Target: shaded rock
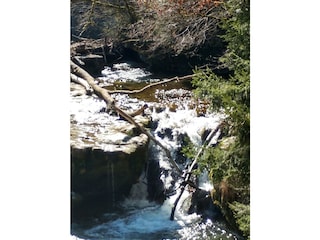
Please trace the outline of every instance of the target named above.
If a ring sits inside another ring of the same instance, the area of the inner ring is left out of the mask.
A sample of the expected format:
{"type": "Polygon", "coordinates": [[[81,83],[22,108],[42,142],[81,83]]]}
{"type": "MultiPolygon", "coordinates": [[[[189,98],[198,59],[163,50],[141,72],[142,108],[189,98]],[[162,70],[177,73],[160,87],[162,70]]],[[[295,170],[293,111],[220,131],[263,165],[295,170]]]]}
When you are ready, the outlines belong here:
{"type": "Polygon", "coordinates": [[[165,188],[163,183],[161,179],[161,175],[162,171],[159,165],[159,162],[154,159],[153,159],[151,155],[147,164],[147,176],[148,184],[147,188],[148,196],[148,200],[151,201],[158,202],[156,203],[162,204],[166,198],[165,188]]]}
{"type": "Polygon", "coordinates": [[[162,137],[162,139],[166,137],[171,140],[173,140],[173,132],[171,128],[164,128],[166,129],[161,129],[161,131],[157,132],[157,134],[161,139],[162,137]]]}
{"type": "Polygon", "coordinates": [[[82,203],[83,199],[81,195],[77,193],[73,192],[71,192],[71,204],[72,208],[74,208],[79,207],[82,203]]]}
{"type": "Polygon", "coordinates": [[[222,214],[219,207],[218,206],[214,204],[209,191],[207,191],[197,188],[192,195],[191,202],[191,204],[188,211],[188,214],[196,213],[199,214],[205,219],[209,218],[210,219],[220,219],[222,218],[222,214]]]}
{"type": "Polygon", "coordinates": [[[71,180],[71,190],[85,198],[91,199],[103,196],[108,203],[115,203],[115,201],[121,200],[128,195],[131,187],[136,182],[144,168],[144,166],[147,156],[148,137],[142,134],[131,138],[126,143],[118,144],[101,144],[100,147],[92,146],[71,145],[71,169],[72,173],[71,180]]]}

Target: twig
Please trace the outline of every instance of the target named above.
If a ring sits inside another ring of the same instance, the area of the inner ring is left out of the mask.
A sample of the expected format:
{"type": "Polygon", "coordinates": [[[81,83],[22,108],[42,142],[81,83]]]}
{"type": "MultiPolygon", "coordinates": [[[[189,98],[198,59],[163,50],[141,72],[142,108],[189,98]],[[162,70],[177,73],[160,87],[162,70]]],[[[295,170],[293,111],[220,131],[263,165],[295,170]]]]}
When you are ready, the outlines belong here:
{"type": "Polygon", "coordinates": [[[184,172],[183,176],[185,180],[183,181],[180,189],[180,193],[175,202],[171,212],[170,219],[171,220],[175,219],[174,218],[174,214],[178,203],[185,189],[185,186],[190,183],[189,182],[192,172],[193,169],[200,155],[205,148],[207,148],[208,144],[216,133],[218,132],[223,123],[220,123],[216,128],[212,130],[197,153],[196,157],[195,158],[189,168],[184,172]]]}
{"type": "Polygon", "coordinates": [[[89,25],[94,23],[93,17],[95,5],[96,4],[96,0],[91,0],[91,7],[89,12],[89,16],[88,20],[84,25],[81,32],[80,32],[79,36],[83,36],[81,35],[86,31],[89,26],[89,25]]]}
{"type": "Polygon", "coordinates": [[[74,34],[72,34],[72,37],[77,38],[79,40],[83,41],[84,40],[88,40],[88,38],[81,37],[74,34]]]}
{"type": "Polygon", "coordinates": [[[158,82],[150,84],[140,89],[136,90],[110,90],[109,93],[111,94],[116,93],[133,94],[140,93],[144,91],[149,88],[157,86],[163,84],[168,83],[172,81],[179,81],[192,79],[192,77],[196,75],[192,74],[190,75],[188,75],[180,77],[175,77],[158,82]]]}

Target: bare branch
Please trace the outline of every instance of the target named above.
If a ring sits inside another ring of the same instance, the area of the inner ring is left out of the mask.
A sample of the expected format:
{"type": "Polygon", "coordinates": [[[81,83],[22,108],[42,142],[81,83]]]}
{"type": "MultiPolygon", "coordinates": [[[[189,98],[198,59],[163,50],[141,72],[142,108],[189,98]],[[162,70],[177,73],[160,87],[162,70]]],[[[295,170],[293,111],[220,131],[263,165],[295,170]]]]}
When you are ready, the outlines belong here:
{"type": "Polygon", "coordinates": [[[109,93],[116,93],[131,94],[135,94],[140,93],[146,90],[147,89],[160,85],[174,81],[178,81],[189,80],[195,75],[193,74],[189,75],[188,75],[180,77],[175,77],[158,82],[150,84],[140,89],[136,90],[110,90],[109,93]]]}

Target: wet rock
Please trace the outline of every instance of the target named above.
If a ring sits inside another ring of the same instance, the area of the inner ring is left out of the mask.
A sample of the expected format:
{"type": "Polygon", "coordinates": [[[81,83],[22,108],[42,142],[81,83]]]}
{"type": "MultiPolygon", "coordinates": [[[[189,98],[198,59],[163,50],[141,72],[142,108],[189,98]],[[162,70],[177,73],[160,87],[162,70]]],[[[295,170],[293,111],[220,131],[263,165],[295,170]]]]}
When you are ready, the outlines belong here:
{"type": "Polygon", "coordinates": [[[167,90],[161,89],[163,90],[158,90],[156,93],[157,98],[162,99],[172,99],[176,98],[183,99],[192,97],[192,93],[190,91],[183,89],[175,89],[167,90]]]}
{"type": "MultiPolygon", "coordinates": [[[[128,196],[130,189],[140,176],[144,168],[147,157],[149,140],[147,136],[141,133],[137,127],[123,120],[120,120],[118,116],[113,116],[107,113],[100,111],[104,104],[100,99],[84,96],[72,97],[72,108],[70,116],[70,132],[71,162],[71,191],[81,195],[83,202],[87,202],[91,199],[104,199],[105,204],[112,204],[128,196]]],[[[149,124],[149,118],[141,116],[136,116],[135,119],[138,123],[144,126],[149,124]]],[[[77,207],[79,201],[75,201],[77,207]]]]}
{"type": "Polygon", "coordinates": [[[99,146],[95,146],[95,142],[85,142],[82,144],[71,145],[71,169],[72,173],[71,182],[71,190],[79,194],[84,198],[88,198],[90,199],[104,196],[108,203],[115,203],[115,201],[121,200],[128,195],[131,187],[136,182],[144,168],[147,156],[147,151],[148,139],[146,135],[140,134],[139,136],[131,137],[128,136],[121,139],[122,143],[116,136],[113,143],[100,143],[99,146]]]}
{"type": "Polygon", "coordinates": [[[154,104],[151,106],[150,107],[151,111],[153,111],[157,113],[161,113],[161,112],[165,111],[166,107],[166,106],[162,104],[156,104],[158,103],[154,104]]]}
{"type": "Polygon", "coordinates": [[[161,204],[163,203],[166,197],[165,192],[165,188],[163,183],[161,179],[161,171],[162,171],[159,165],[159,162],[151,156],[150,157],[146,166],[147,173],[148,187],[147,185],[148,199],[149,201],[153,201],[158,203],[161,204]]]}
{"type": "Polygon", "coordinates": [[[82,196],[80,194],[73,192],[71,192],[71,204],[72,208],[75,208],[80,206],[83,200],[82,196]]]}
{"type": "Polygon", "coordinates": [[[169,140],[173,140],[173,130],[170,128],[164,128],[166,129],[161,129],[161,131],[157,132],[157,134],[160,138],[164,139],[166,136],[169,140]]]}
{"type": "Polygon", "coordinates": [[[196,213],[199,214],[205,219],[209,218],[210,219],[218,219],[222,218],[222,214],[219,207],[218,206],[214,204],[209,191],[207,191],[198,188],[195,191],[192,195],[191,202],[191,204],[188,211],[188,214],[196,213]]]}

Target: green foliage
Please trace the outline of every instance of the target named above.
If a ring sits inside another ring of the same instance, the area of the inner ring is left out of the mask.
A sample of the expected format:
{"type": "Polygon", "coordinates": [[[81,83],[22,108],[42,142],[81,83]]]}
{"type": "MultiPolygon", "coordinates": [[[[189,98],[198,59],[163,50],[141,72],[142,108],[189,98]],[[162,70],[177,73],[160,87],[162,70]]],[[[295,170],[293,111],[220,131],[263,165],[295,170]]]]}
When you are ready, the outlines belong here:
{"type": "MultiPolygon", "coordinates": [[[[208,69],[204,71],[195,71],[196,75],[193,80],[193,83],[197,88],[194,93],[199,97],[204,98],[211,103],[211,108],[215,111],[223,112],[227,116],[227,120],[230,126],[230,135],[239,136],[241,142],[249,141],[250,116],[249,112],[250,104],[250,88],[249,77],[244,68],[239,72],[237,71],[227,80],[213,73],[212,69],[208,69]]],[[[246,61],[248,65],[250,63],[246,61]]]]}
{"type": "Polygon", "coordinates": [[[229,204],[230,209],[231,209],[234,214],[235,218],[240,230],[242,231],[243,235],[248,237],[249,240],[250,238],[250,206],[248,205],[242,204],[238,202],[234,202],[231,204],[229,204]]]}
{"type": "Polygon", "coordinates": [[[209,170],[213,183],[218,183],[222,180],[226,180],[238,190],[238,195],[237,202],[233,202],[233,205],[229,205],[240,230],[249,237],[250,213],[249,203],[251,198],[249,192],[250,186],[250,46],[249,42],[250,38],[250,4],[249,0],[229,0],[224,3],[225,11],[224,18],[220,18],[220,27],[225,31],[221,38],[227,43],[227,48],[225,52],[219,59],[220,67],[229,70],[229,77],[223,77],[218,75],[211,69],[200,70],[196,69],[193,84],[196,87],[195,92],[196,96],[210,102],[211,110],[225,114],[225,128],[223,132],[223,137],[216,147],[208,149],[199,160],[199,164],[209,170]]]}
{"type": "MultiPolygon", "coordinates": [[[[233,52],[237,56],[238,56],[242,59],[248,60],[250,55],[250,43],[249,45],[250,39],[250,0],[228,0],[226,3],[226,10],[227,18],[222,20],[222,27],[226,32],[224,36],[222,36],[228,43],[228,52],[233,52]]],[[[233,64],[228,66],[233,67],[233,64]]]]}
{"type": "Polygon", "coordinates": [[[226,121],[228,128],[225,137],[234,137],[234,140],[227,149],[218,147],[211,149],[203,156],[202,161],[207,164],[214,177],[214,182],[218,182],[223,178],[235,178],[243,184],[249,184],[249,177],[250,171],[249,167],[250,147],[250,71],[249,22],[250,18],[249,13],[249,0],[230,0],[225,3],[226,18],[221,18],[221,28],[225,30],[225,34],[221,36],[227,43],[227,49],[223,56],[219,59],[222,67],[229,69],[230,73],[228,78],[224,78],[214,73],[212,69],[200,70],[195,70],[196,74],[192,82],[196,88],[195,92],[196,96],[203,98],[210,102],[212,110],[224,113],[226,117],[226,121]]]}
{"type": "Polygon", "coordinates": [[[229,69],[231,73],[228,79],[218,76],[209,68],[203,71],[195,70],[196,76],[192,82],[197,88],[195,92],[197,96],[205,98],[211,102],[212,110],[219,111],[223,111],[228,117],[229,122],[232,126],[232,135],[238,136],[241,143],[248,143],[249,139],[250,117],[249,111],[250,107],[250,68],[249,21],[249,0],[229,0],[226,4],[227,19],[221,19],[221,27],[225,30],[225,34],[221,37],[227,42],[227,49],[224,55],[219,59],[222,67],[229,69]]]}
{"type": "Polygon", "coordinates": [[[195,157],[196,153],[196,149],[194,145],[192,143],[190,139],[191,138],[185,137],[184,140],[183,140],[185,144],[183,145],[185,146],[182,150],[181,152],[185,155],[184,156],[190,159],[193,159],[195,157]]]}
{"type": "Polygon", "coordinates": [[[224,179],[228,179],[234,186],[239,187],[243,187],[249,185],[250,181],[249,156],[249,145],[241,145],[237,139],[233,137],[224,138],[224,141],[222,143],[226,142],[227,147],[220,146],[215,148],[208,148],[201,157],[199,161],[199,165],[203,168],[207,168],[211,177],[214,182],[218,183],[224,179]]]}

